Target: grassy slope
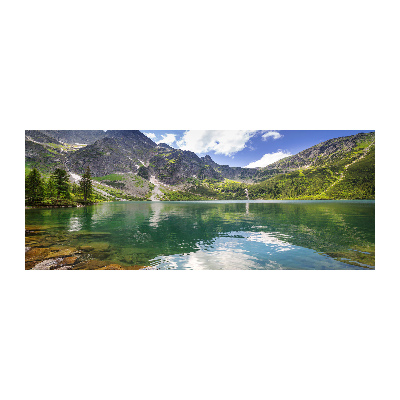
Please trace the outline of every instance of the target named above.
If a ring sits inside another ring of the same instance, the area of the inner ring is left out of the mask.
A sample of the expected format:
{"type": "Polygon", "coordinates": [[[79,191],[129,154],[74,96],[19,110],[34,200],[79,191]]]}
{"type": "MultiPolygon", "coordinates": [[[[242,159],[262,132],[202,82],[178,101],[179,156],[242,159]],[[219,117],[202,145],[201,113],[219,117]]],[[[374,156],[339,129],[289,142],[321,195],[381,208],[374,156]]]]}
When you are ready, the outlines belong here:
{"type": "Polygon", "coordinates": [[[195,183],[185,191],[165,191],[165,200],[210,200],[214,199],[227,200],[243,200],[247,198],[245,190],[247,187],[250,199],[371,199],[375,198],[375,158],[374,146],[370,146],[368,153],[361,159],[367,146],[361,145],[337,161],[323,166],[294,171],[286,174],[281,174],[257,184],[247,184],[226,180],[222,182],[207,180],[195,183]]]}
{"type": "Polygon", "coordinates": [[[363,159],[352,164],[346,171],[343,179],[326,192],[327,197],[334,199],[375,199],[375,146],[371,146],[371,147],[367,154],[363,159]]]}

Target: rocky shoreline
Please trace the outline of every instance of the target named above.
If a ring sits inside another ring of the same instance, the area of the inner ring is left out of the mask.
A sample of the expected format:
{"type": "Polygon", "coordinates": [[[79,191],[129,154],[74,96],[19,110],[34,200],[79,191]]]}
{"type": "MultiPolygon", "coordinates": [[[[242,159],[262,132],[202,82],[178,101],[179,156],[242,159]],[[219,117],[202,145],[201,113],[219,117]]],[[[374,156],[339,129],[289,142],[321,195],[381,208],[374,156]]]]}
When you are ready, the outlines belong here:
{"type": "Polygon", "coordinates": [[[47,238],[43,235],[44,231],[43,227],[30,226],[25,229],[25,269],[28,270],[129,270],[142,270],[157,269],[154,267],[133,265],[128,267],[114,263],[105,261],[109,252],[109,246],[106,242],[92,243],[89,245],[81,245],[74,247],[63,244],[61,239],[59,244],[50,243],[47,238]]]}

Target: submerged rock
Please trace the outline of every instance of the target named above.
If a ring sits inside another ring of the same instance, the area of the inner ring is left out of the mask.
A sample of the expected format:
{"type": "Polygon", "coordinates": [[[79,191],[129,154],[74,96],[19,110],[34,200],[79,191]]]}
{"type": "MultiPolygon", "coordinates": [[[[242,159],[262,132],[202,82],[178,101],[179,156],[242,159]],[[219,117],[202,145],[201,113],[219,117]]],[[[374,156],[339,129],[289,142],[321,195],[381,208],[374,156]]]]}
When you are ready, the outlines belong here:
{"type": "Polygon", "coordinates": [[[70,256],[72,257],[67,257],[63,259],[63,264],[65,264],[65,266],[71,266],[77,262],[78,258],[77,256],[70,256]]]}
{"type": "Polygon", "coordinates": [[[105,260],[109,258],[112,253],[111,251],[105,250],[103,251],[95,251],[91,252],[91,256],[96,259],[103,260],[105,260]]]}
{"type": "Polygon", "coordinates": [[[38,262],[36,261],[26,261],[25,264],[25,270],[29,270],[33,268],[38,262]]]}
{"type": "Polygon", "coordinates": [[[91,241],[90,246],[92,246],[93,250],[100,251],[104,251],[109,250],[110,246],[111,245],[107,242],[92,242],[91,241]]]}
{"type": "Polygon", "coordinates": [[[57,259],[48,259],[41,262],[35,265],[32,269],[33,270],[48,270],[55,269],[59,267],[62,260],[63,259],[59,258],[57,259]]]}
{"type": "Polygon", "coordinates": [[[77,251],[77,249],[75,248],[64,248],[64,249],[54,252],[52,252],[45,257],[46,258],[53,258],[62,257],[66,257],[74,255],[77,251]]]}
{"type": "Polygon", "coordinates": [[[74,266],[74,269],[100,269],[103,267],[107,266],[108,263],[105,262],[100,260],[96,260],[92,259],[93,260],[89,260],[80,262],[74,266]]]}
{"type": "Polygon", "coordinates": [[[46,256],[50,253],[50,249],[48,248],[42,248],[36,247],[28,250],[25,254],[25,261],[40,261],[46,258],[46,256]]]}
{"type": "Polygon", "coordinates": [[[79,246],[78,249],[84,251],[91,251],[95,249],[91,246],[85,245],[83,246],[79,246]]]}
{"type": "Polygon", "coordinates": [[[108,265],[99,269],[103,270],[122,270],[124,269],[121,265],[117,264],[111,264],[109,265],[108,265]]]}

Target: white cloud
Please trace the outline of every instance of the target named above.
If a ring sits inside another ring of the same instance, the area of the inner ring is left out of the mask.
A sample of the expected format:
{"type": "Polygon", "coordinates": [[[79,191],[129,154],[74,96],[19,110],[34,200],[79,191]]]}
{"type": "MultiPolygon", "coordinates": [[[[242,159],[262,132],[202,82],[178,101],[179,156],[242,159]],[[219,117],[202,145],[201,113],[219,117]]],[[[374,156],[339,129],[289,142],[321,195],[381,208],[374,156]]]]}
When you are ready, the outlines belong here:
{"type": "Polygon", "coordinates": [[[164,134],[161,139],[156,142],[157,144],[162,143],[168,144],[168,145],[172,146],[172,145],[176,140],[176,136],[175,134],[167,133],[169,134],[164,134]]]}
{"type": "Polygon", "coordinates": [[[150,133],[145,133],[143,134],[152,140],[155,140],[156,139],[156,135],[154,133],[148,132],[150,133]]]}
{"type": "Polygon", "coordinates": [[[211,151],[215,151],[216,154],[223,154],[227,156],[230,156],[242,150],[246,147],[246,143],[258,132],[254,130],[190,130],[185,132],[181,140],[177,142],[179,147],[183,150],[189,150],[198,153],[205,153],[211,151]]]}
{"type": "Polygon", "coordinates": [[[289,152],[287,152],[279,150],[280,151],[278,151],[274,153],[270,153],[264,154],[264,156],[260,159],[247,165],[245,168],[249,168],[264,167],[277,161],[288,156],[293,155],[289,152]]]}
{"type": "Polygon", "coordinates": [[[274,139],[278,139],[284,137],[279,132],[275,131],[270,131],[268,132],[263,134],[262,136],[262,140],[266,141],[268,138],[272,137],[274,139]]]}

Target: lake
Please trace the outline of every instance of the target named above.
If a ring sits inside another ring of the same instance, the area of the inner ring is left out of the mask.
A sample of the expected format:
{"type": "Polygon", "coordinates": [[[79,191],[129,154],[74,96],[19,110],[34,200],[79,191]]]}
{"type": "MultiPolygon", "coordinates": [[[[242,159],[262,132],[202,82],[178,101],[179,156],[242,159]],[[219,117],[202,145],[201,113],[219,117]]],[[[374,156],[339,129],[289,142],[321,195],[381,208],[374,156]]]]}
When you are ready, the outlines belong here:
{"type": "Polygon", "coordinates": [[[248,270],[279,269],[375,269],[375,201],[222,201],[188,202],[114,202],[79,208],[47,209],[25,209],[26,237],[26,246],[58,250],[73,248],[80,253],[73,269],[92,269],[109,264],[119,264],[124,269],[137,269],[144,266],[160,269],[233,269],[248,270]]]}

